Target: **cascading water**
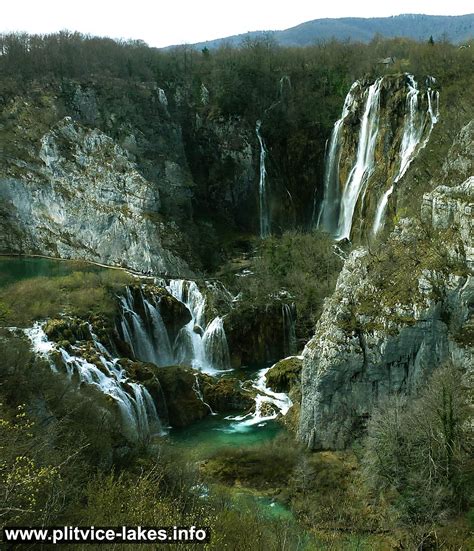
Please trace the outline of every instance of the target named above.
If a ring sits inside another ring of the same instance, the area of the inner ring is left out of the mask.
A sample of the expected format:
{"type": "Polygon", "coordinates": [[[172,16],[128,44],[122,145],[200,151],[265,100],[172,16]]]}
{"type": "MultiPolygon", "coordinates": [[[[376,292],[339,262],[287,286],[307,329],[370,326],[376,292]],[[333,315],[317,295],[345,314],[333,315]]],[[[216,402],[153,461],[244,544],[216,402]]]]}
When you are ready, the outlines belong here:
{"type": "Polygon", "coordinates": [[[256,378],[252,386],[257,392],[255,399],[255,410],[248,414],[237,416],[228,416],[226,419],[237,422],[233,424],[233,430],[238,431],[244,431],[255,425],[260,425],[281,415],[285,416],[292,405],[292,401],[286,393],[276,393],[269,388],[266,383],[266,374],[272,368],[270,367],[258,371],[256,378]]]}
{"type": "MultiPolygon", "coordinates": [[[[339,184],[339,166],[341,151],[341,135],[344,122],[347,117],[350,113],[355,100],[355,92],[360,86],[359,81],[355,81],[352,85],[346,97],[340,119],[334,125],[326,155],[324,182],[324,192],[323,199],[316,222],[316,226],[324,229],[333,234],[337,232],[341,196],[341,192],[339,184]]],[[[316,208],[314,208],[313,223],[315,218],[316,208]]],[[[316,195],[315,197],[315,207],[316,205],[316,195]]]]}
{"type": "Polygon", "coordinates": [[[230,369],[230,356],[222,318],[217,316],[206,327],[205,310],[206,302],[205,298],[194,281],[178,280],[171,280],[167,288],[171,295],[181,302],[186,305],[191,314],[191,321],[181,329],[176,338],[174,345],[174,356],[177,363],[186,363],[199,370],[212,374],[224,370],[230,369]]]}
{"type": "Polygon", "coordinates": [[[193,389],[195,393],[198,398],[209,410],[211,415],[217,415],[217,413],[213,411],[213,410],[209,404],[204,400],[204,397],[200,386],[199,377],[198,373],[195,373],[195,382],[193,386],[193,389]]]}
{"type": "Polygon", "coordinates": [[[292,355],[296,353],[296,349],[297,345],[295,327],[296,323],[295,316],[295,304],[288,304],[284,303],[282,306],[283,334],[284,344],[284,351],[285,355],[292,355]]]}
{"type": "MultiPolygon", "coordinates": [[[[362,212],[365,196],[370,185],[369,180],[375,169],[375,149],[379,141],[379,126],[385,124],[384,120],[380,121],[380,100],[383,78],[379,78],[365,92],[360,82],[355,81],[346,97],[341,117],[335,124],[327,150],[324,180],[324,193],[317,219],[315,224],[333,234],[336,239],[350,238],[354,215],[358,202],[362,203],[360,208],[362,212]],[[359,130],[355,160],[352,165],[347,166],[350,153],[345,153],[346,134],[350,129],[351,125],[347,123],[349,117],[356,114],[362,97],[364,103],[364,107],[359,130]],[[342,183],[340,179],[340,162],[344,162],[345,173],[349,175],[342,183]]],[[[387,205],[397,183],[405,174],[411,163],[418,153],[428,142],[433,126],[437,122],[439,115],[439,93],[431,88],[435,81],[433,77],[428,77],[427,83],[426,100],[428,106],[426,112],[420,109],[421,92],[413,76],[407,74],[405,80],[407,91],[405,103],[405,115],[401,141],[397,159],[398,167],[396,175],[390,177],[390,186],[379,199],[372,226],[372,233],[376,234],[382,226],[387,205]]]]}
{"type": "Polygon", "coordinates": [[[230,358],[228,345],[222,318],[218,316],[208,325],[202,339],[203,341],[205,357],[210,364],[216,368],[222,370],[226,370],[230,369],[230,358]]]}
{"type": "Polygon", "coordinates": [[[361,192],[367,183],[368,179],[374,168],[374,155],[378,130],[378,124],[380,101],[380,91],[383,78],[379,78],[369,87],[360,129],[356,159],[355,163],[350,172],[341,197],[341,206],[339,216],[336,238],[339,239],[349,238],[352,225],[352,220],[357,202],[361,192]]]}
{"type": "Polygon", "coordinates": [[[138,359],[142,361],[154,363],[159,366],[171,365],[173,362],[173,354],[167,331],[158,308],[147,300],[140,291],[139,298],[141,309],[144,313],[144,319],[138,312],[138,306],[130,289],[127,287],[125,296],[120,296],[120,301],[122,309],[122,315],[119,329],[125,342],[129,344],[134,355],[138,359]]]}
{"type": "Polygon", "coordinates": [[[264,238],[271,234],[270,214],[269,210],[268,189],[266,178],[267,174],[265,165],[266,155],[266,150],[264,142],[260,132],[262,122],[259,119],[256,123],[256,133],[260,147],[260,161],[259,184],[259,208],[260,230],[260,237],[264,238]]]}
{"type": "Polygon", "coordinates": [[[168,100],[165,92],[162,88],[158,88],[158,95],[160,103],[165,107],[169,106],[168,105],[168,100]]]}
{"type": "Polygon", "coordinates": [[[407,79],[408,91],[406,101],[406,110],[402,140],[400,150],[400,162],[398,171],[391,185],[381,198],[376,211],[372,232],[375,236],[379,231],[382,225],[386,209],[389,199],[393,192],[395,184],[404,176],[409,166],[420,150],[424,148],[428,142],[434,125],[438,122],[439,114],[439,92],[428,89],[426,93],[428,107],[426,114],[420,111],[418,107],[419,101],[419,89],[413,75],[407,75],[407,79]],[[428,115],[428,130],[425,132],[426,124],[426,115],[428,115]],[[426,133],[424,140],[419,147],[422,136],[426,133]],[[436,110],[433,109],[433,103],[436,103],[436,110]]]}
{"type": "Polygon", "coordinates": [[[164,433],[154,402],[149,392],[143,385],[129,380],[125,372],[118,362],[118,359],[114,359],[93,333],[90,326],[89,329],[95,349],[100,360],[100,366],[94,364],[81,357],[79,347],[73,346],[71,350],[77,354],[71,354],[63,348],[58,347],[49,341],[40,324],[36,324],[33,328],[25,331],[32,343],[34,351],[49,358],[52,369],[58,371],[49,353],[56,349],[60,352],[63,364],[70,379],[77,377],[79,383],[91,385],[115,401],[121,416],[123,433],[132,442],[146,442],[151,436],[164,433]]]}

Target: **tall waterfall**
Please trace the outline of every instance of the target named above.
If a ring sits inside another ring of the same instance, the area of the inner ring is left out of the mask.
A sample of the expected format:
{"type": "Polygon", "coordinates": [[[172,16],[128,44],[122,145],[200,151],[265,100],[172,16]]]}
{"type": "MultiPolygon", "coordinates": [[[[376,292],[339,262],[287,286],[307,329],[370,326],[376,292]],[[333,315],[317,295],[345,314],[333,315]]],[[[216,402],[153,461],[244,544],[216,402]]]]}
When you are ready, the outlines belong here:
{"type": "Polygon", "coordinates": [[[359,81],[355,81],[352,85],[345,99],[341,116],[334,125],[326,155],[324,179],[324,192],[323,199],[316,223],[317,227],[322,227],[331,233],[335,235],[338,225],[338,216],[341,198],[341,192],[339,184],[339,164],[341,152],[341,134],[344,122],[350,112],[355,100],[355,92],[360,86],[359,81]]]}
{"type": "Polygon", "coordinates": [[[260,132],[261,125],[261,121],[257,119],[256,126],[256,133],[260,147],[260,160],[259,183],[259,209],[260,231],[260,237],[263,238],[267,237],[271,232],[269,205],[267,184],[266,177],[267,176],[265,164],[266,156],[266,150],[264,142],[260,132]]]}
{"type": "Polygon", "coordinates": [[[282,306],[283,334],[284,352],[285,356],[294,355],[296,352],[297,345],[295,328],[296,323],[295,314],[295,304],[288,304],[284,303],[282,306]]]}
{"type": "Polygon", "coordinates": [[[355,208],[360,194],[367,183],[368,179],[374,168],[374,156],[378,127],[380,100],[380,94],[382,78],[379,78],[369,87],[358,140],[358,145],[356,159],[355,163],[350,173],[342,194],[340,211],[336,236],[338,239],[349,238],[352,225],[352,220],[355,208]]]}
{"type": "Polygon", "coordinates": [[[176,338],[173,349],[176,363],[189,363],[192,367],[211,374],[219,370],[225,370],[230,369],[230,356],[222,318],[218,316],[206,325],[205,311],[206,300],[194,281],[178,280],[171,280],[167,288],[174,297],[187,306],[192,318],[189,323],[180,330],[176,338]]]}
{"type": "Polygon", "coordinates": [[[100,367],[82,357],[79,347],[72,345],[72,354],[48,341],[47,337],[40,325],[36,324],[32,329],[26,330],[26,334],[30,338],[34,351],[49,358],[52,369],[57,370],[50,355],[55,349],[59,351],[63,364],[70,379],[77,378],[79,383],[93,386],[113,400],[117,406],[121,416],[123,433],[132,442],[146,442],[152,435],[164,433],[154,402],[149,392],[143,385],[129,380],[126,373],[119,363],[118,359],[112,357],[105,347],[98,341],[91,328],[89,328],[95,351],[100,361],[100,367]]]}
{"type": "Polygon", "coordinates": [[[140,293],[136,301],[131,291],[127,286],[126,295],[120,297],[122,312],[122,316],[120,322],[120,329],[122,334],[123,340],[129,344],[134,355],[138,359],[142,361],[154,363],[159,366],[171,365],[173,362],[173,354],[167,331],[157,306],[151,303],[140,293]],[[139,310],[143,312],[142,316],[138,312],[139,310]],[[137,300],[141,304],[136,304],[137,300]]]}
{"type": "MultiPolygon", "coordinates": [[[[392,133],[386,129],[392,128],[399,95],[385,93],[383,97],[383,111],[380,104],[382,88],[390,91],[391,79],[395,86],[400,87],[400,77],[381,77],[365,90],[360,82],[356,81],[347,94],[341,116],[334,126],[327,151],[324,179],[324,193],[317,219],[313,219],[316,225],[330,232],[338,239],[350,238],[355,212],[363,211],[366,194],[380,189],[380,182],[387,181],[388,187],[378,198],[372,221],[366,219],[365,223],[375,235],[383,224],[386,208],[396,184],[402,179],[416,155],[427,144],[433,127],[439,116],[439,93],[431,88],[435,81],[432,76],[427,79],[427,92],[421,93],[413,75],[406,74],[404,78],[406,90],[403,128],[401,133],[392,133]],[[355,155],[351,154],[353,141],[351,135],[354,123],[360,116],[360,122],[355,155]],[[375,167],[375,150],[379,147],[384,149],[384,157],[375,167]],[[419,105],[426,100],[427,108],[422,110],[419,105]],[[377,167],[377,183],[372,177],[377,167]]],[[[370,197],[369,206],[374,204],[374,198],[370,197]]]]}
{"type": "Polygon", "coordinates": [[[377,234],[382,226],[386,209],[389,199],[393,192],[395,184],[403,177],[411,163],[421,149],[425,147],[429,140],[434,124],[438,123],[439,113],[439,92],[428,89],[426,93],[428,107],[426,114],[419,110],[419,89],[413,75],[407,75],[407,79],[408,91],[406,101],[406,109],[403,133],[400,151],[400,162],[398,171],[388,189],[383,195],[376,210],[374,223],[372,231],[373,235],[377,234]],[[420,143],[424,133],[426,138],[420,143]],[[428,130],[424,130],[428,124],[428,130]]]}

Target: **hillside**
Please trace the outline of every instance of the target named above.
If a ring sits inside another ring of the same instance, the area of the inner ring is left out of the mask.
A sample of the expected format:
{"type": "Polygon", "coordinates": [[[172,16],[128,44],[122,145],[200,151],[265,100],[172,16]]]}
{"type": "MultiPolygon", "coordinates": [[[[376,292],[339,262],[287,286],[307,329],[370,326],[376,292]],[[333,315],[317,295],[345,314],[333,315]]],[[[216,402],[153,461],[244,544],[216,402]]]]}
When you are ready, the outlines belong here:
{"type": "Polygon", "coordinates": [[[404,14],[396,16],[380,18],[332,18],[312,20],[290,28],[282,30],[255,31],[246,33],[193,44],[196,49],[201,49],[205,47],[212,49],[224,44],[237,46],[245,41],[258,39],[266,36],[272,38],[278,44],[282,46],[307,46],[320,41],[335,39],[335,40],[369,43],[377,34],[384,38],[403,37],[423,41],[429,40],[431,35],[435,41],[446,39],[453,43],[462,43],[472,38],[474,34],[474,14],[468,14],[460,16],[437,16],[418,14],[404,14]]]}

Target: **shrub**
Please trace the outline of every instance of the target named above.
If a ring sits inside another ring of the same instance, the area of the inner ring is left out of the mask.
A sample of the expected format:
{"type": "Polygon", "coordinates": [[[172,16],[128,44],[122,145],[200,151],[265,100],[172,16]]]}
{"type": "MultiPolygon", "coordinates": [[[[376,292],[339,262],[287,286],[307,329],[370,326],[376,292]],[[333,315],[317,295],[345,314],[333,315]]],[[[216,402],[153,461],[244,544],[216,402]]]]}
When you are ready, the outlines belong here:
{"type": "Polygon", "coordinates": [[[364,463],[367,482],[370,486],[383,494],[391,496],[391,504],[401,522],[405,524],[422,524],[438,522],[447,515],[461,511],[467,507],[474,487],[474,476],[472,427],[471,392],[466,386],[462,372],[451,365],[436,370],[429,383],[423,390],[418,398],[406,398],[396,397],[388,400],[375,411],[368,425],[368,434],[365,446],[364,463]]]}

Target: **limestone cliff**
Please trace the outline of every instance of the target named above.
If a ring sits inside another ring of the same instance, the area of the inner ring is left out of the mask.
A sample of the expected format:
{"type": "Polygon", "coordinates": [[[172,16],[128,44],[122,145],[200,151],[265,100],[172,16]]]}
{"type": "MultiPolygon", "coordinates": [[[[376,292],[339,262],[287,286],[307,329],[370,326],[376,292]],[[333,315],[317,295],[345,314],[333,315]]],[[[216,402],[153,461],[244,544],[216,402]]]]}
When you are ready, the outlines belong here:
{"type": "Polygon", "coordinates": [[[35,83],[30,90],[1,98],[3,105],[0,123],[0,251],[45,254],[70,258],[78,258],[183,276],[191,273],[213,263],[222,252],[217,242],[233,232],[253,230],[257,223],[257,191],[256,160],[253,130],[237,117],[215,117],[205,103],[194,105],[187,92],[172,84],[164,90],[154,83],[120,83],[98,78],[86,84],[69,80],[35,83]]]}
{"type": "MultiPolygon", "coordinates": [[[[305,348],[302,376],[302,401],[299,436],[312,449],[337,449],[346,447],[362,431],[374,405],[386,396],[396,393],[414,394],[431,371],[444,362],[451,360],[467,368],[472,367],[474,284],[473,274],[474,200],[474,178],[470,177],[455,187],[440,185],[423,197],[420,219],[401,219],[388,239],[376,250],[356,249],[351,253],[340,275],[335,292],[327,302],[313,338],[305,348]]],[[[447,173],[449,165],[461,167],[464,176],[468,164],[472,172],[472,153],[467,149],[456,162],[451,158],[445,168],[447,173]]],[[[473,124],[464,129],[453,148],[461,148],[473,124]]]]}
{"type": "Polygon", "coordinates": [[[6,252],[43,254],[65,258],[85,259],[113,265],[122,265],[138,270],[178,273],[190,273],[187,264],[162,243],[180,240],[180,233],[176,225],[169,221],[164,222],[159,216],[160,198],[157,190],[141,176],[122,148],[104,133],[96,129],[86,129],[66,116],[42,137],[37,157],[28,163],[18,160],[3,174],[0,184],[0,201],[1,215],[0,250],[6,252]]]}

